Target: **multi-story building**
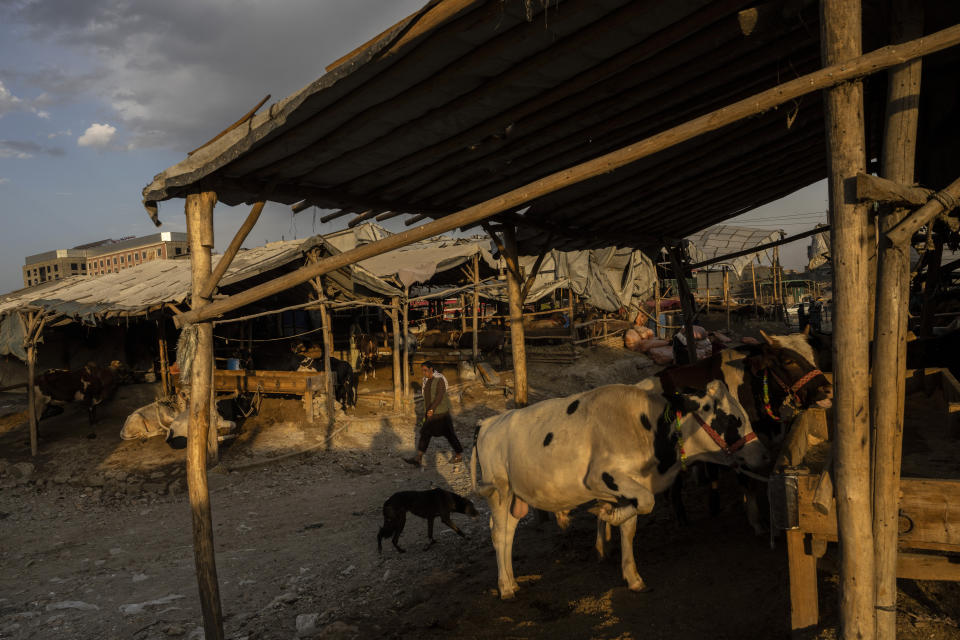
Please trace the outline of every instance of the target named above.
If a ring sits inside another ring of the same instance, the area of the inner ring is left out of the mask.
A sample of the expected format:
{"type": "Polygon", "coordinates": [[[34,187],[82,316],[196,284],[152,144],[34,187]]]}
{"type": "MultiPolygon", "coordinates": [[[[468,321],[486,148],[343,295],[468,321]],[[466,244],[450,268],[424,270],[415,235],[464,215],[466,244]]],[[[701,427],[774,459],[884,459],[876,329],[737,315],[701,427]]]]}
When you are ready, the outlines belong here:
{"type": "Polygon", "coordinates": [[[188,253],[187,234],[179,232],[162,232],[146,236],[104,240],[67,249],[59,249],[29,256],[24,260],[23,279],[25,287],[52,280],[57,280],[73,275],[98,275],[115,272],[152,260],[174,258],[188,253]]]}

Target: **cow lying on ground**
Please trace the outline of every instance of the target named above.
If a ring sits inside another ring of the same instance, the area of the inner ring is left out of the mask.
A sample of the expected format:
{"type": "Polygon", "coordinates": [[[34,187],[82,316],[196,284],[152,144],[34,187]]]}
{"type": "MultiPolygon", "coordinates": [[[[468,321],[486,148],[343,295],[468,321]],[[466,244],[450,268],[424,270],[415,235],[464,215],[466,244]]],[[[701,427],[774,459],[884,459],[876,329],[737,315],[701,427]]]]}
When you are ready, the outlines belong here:
{"type": "Polygon", "coordinates": [[[512,569],[512,546],[516,526],[530,507],[562,513],[594,500],[601,502],[596,512],[601,521],[621,527],[621,569],[630,589],[641,592],[645,587],[634,562],[633,541],[638,515],[652,512],[655,494],[669,488],[682,466],[696,460],[709,460],[722,464],[743,462],[749,466],[763,466],[768,458],[765,448],[756,439],[744,410],[721,382],[713,381],[704,394],[679,394],[667,397],[650,390],[651,386],[608,385],[565,398],[551,399],[526,408],[514,410],[480,421],[470,470],[474,490],[489,501],[491,509],[491,531],[498,564],[498,585],[502,599],[512,598],[518,588],[512,569]]]}
{"type": "MultiPolygon", "coordinates": [[[[157,436],[163,436],[165,441],[171,448],[182,449],[186,447],[189,428],[189,401],[185,393],[181,392],[174,397],[164,400],[159,399],[152,403],[136,410],[127,417],[121,430],[121,438],[125,440],[144,440],[157,436]]],[[[225,420],[218,412],[216,402],[211,406],[211,424],[217,424],[218,443],[236,437],[237,424],[233,421],[225,420]]]]}
{"type": "Polygon", "coordinates": [[[95,438],[96,406],[111,399],[116,392],[124,367],[119,361],[114,361],[107,367],[91,362],[78,370],[49,370],[35,377],[35,401],[36,415],[41,419],[63,412],[55,403],[77,402],[87,409],[90,429],[87,438],[95,438]]]}

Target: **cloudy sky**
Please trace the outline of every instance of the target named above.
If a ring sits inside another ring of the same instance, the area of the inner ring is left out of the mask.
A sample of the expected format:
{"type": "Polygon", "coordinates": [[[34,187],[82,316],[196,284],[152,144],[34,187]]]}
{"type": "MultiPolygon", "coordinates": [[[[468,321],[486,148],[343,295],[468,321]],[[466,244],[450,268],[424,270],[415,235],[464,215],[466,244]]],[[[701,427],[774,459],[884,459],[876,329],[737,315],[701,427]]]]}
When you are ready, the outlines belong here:
{"type": "MultiPolygon", "coordinates": [[[[26,255],[112,237],[147,234],[156,231],[140,205],[140,191],[151,178],[242,115],[269,92],[275,102],[321,76],[326,65],[419,8],[425,0],[142,0],[0,0],[0,293],[22,287],[20,268],[26,255]]],[[[825,218],[825,189],[820,186],[743,217],[751,224],[797,232],[825,218]]],[[[312,209],[293,217],[288,207],[268,205],[247,245],[330,230],[344,223],[315,224],[312,209]]],[[[226,245],[247,212],[217,207],[216,222],[219,249],[226,245]]],[[[183,216],[168,206],[161,212],[162,230],[184,231],[183,216]]],[[[802,248],[784,252],[787,260],[799,264],[802,248]]]]}

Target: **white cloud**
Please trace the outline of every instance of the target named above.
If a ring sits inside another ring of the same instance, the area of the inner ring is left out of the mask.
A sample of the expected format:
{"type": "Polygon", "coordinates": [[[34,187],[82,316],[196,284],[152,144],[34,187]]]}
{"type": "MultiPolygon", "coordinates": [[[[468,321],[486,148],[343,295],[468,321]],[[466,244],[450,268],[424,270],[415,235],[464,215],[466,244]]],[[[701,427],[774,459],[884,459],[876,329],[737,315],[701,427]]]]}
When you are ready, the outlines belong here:
{"type": "Polygon", "coordinates": [[[275,102],[322,76],[325,66],[424,5],[427,0],[341,0],[321,2],[314,0],[244,0],[242,12],[229,0],[171,0],[161,3],[124,0],[49,0],[6,3],[0,0],[0,21],[23,24],[35,38],[76,52],[75,60],[92,61],[96,68],[80,70],[59,68],[3,70],[7,76],[47,94],[46,101],[60,104],[91,96],[104,102],[110,121],[124,132],[124,146],[131,144],[136,148],[174,148],[185,152],[214,136],[270,92],[275,102]]]}
{"type": "Polygon", "coordinates": [[[48,104],[49,96],[42,94],[32,101],[24,100],[13,94],[0,79],[0,119],[5,115],[16,113],[32,113],[43,119],[49,119],[50,115],[48,111],[38,109],[38,105],[48,104]]]}
{"type": "Polygon", "coordinates": [[[52,139],[57,137],[62,136],[72,137],[72,131],[73,130],[69,129],[59,131],[50,133],[47,136],[48,139],[52,139]]]}
{"type": "Polygon", "coordinates": [[[80,136],[78,137],[77,142],[79,146],[91,147],[103,149],[107,147],[113,138],[117,130],[113,125],[94,123],[80,136]]]}

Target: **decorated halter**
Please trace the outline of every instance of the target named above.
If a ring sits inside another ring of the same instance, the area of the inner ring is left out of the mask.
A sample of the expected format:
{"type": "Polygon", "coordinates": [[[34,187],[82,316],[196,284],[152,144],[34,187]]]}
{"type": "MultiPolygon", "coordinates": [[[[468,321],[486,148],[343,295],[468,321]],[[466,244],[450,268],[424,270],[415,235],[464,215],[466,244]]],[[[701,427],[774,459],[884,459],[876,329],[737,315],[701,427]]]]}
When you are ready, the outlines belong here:
{"type": "MultiPolygon", "coordinates": [[[[815,378],[823,375],[822,371],[816,368],[812,369],[789,387],[775,372],[765,367],[763,375],[763,392],[764,410],[774,421],[780,421],[780,419],[773,411],[770,404],[768,380],[767,376],[768,372],[786,393],[788,398],[792,403],[794,407],[800,408],[800,402],[797,396],[797,392],[812,381],[815,378]]],[[[783,405],[788,401],[785,398],[783,405]]]]}
{"type": "MultiPolygon", "coordinates": [[[[731,456],[750,442],[758,438],[752,431],[731,445],[728,445],[723,437],[708,423],[696,412],[691,412],[694,417],[701,427],[714,441],[725,454],[731,456]]],[[[685,441],[681,429],[681,423],[682,413],[679,409],[675,411],[674,428],[677,434],[677,447],[682,470],[686,472],[687,466],[687,458],[684,445],[685,441]]],[[[668,404],[663,417],[668,418],[670,408],[668,404]]]]}

